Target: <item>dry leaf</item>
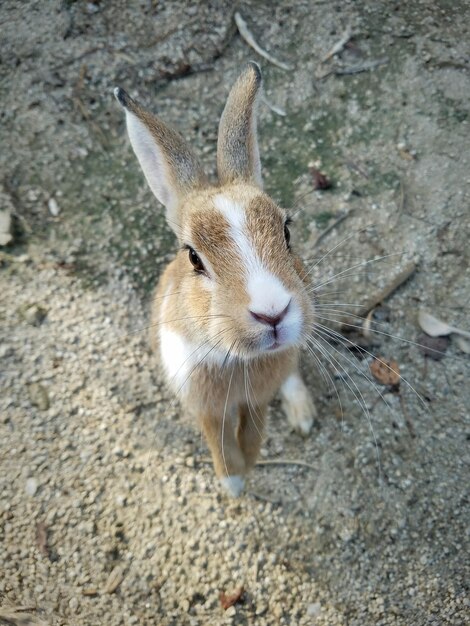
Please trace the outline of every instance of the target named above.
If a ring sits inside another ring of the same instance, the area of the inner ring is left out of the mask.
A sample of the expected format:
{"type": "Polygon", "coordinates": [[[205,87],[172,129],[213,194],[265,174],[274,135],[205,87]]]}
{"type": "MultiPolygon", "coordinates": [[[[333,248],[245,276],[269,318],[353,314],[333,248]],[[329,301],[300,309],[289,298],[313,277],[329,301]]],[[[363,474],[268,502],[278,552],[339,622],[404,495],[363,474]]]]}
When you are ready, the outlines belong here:
{"type": "Polygon", "coordinates": [[[43,522],[39,522],[36,526],[36,538],[37,546],[42,555],[48,558],[50,557],[49,550],[47,542],[47,527],[43,522]]]}
{"type": "Polygon", "coordinates": [[[99,591],[95,588],[92,587],[82,588],[82,595],[89,597],[93,597],[99,595],[99,591]]]}
{"type": "Polygon", "coordinates": [[[370,365],[370,370],[375,379],[382,384],[395,386],[399,384],[400,380],[400,376],[398,362],[392,359],[388,360],[381,357],[379,358],[375,358],[370,365]]]}
{"type": "Polygon", "coordinates": [[[114,593],[117,589],[121,583],[124,577],[124,573],[122,565],[117,565],[111,572],[105,584],[104,588],[104,592],[110,594],[114,593]]]}
{"type": "Polygon", "coordinates": [[[405,148],[399,149],[399,151],[401,158],[408,161],[412,161],[416,160],[416,153],[412,152],[405,148]]]}
{"type": "Polygon", "coordinates": [[[48,626],[49,622],[47,623],[31,612],[37,611],[37,607],[21,606],[17,607],[13,606],[10,607],[6,606],[0,608],[0,624],[7,626],[48,626]]]}
{"type": "Polygon", "coordinates": [[[366,339],[370,339],[371,335],[371,325],[372,317],[374,313],[374,309],[371,309],[365,319],[362,325],[362,329],[363,335],[366,339]]]}
{"type": "Polygon", "coordinates": [[[470,332],[468,332],[448,324],[428,313],[422,310],[418,313],[418,322],[421,328],[424,332],[432,337],[445,336],[454,333],[470,339],[470,332]]]}
{"type": "Polygon", "coordinates": [[[244,592],[243,586],[238,587],[232,594],[227,594],[224,592],[220,592],[219,597],[220,602],[223,609],[226,610],[240,601],[244,592]]]}
{"type": "Polygon", "coordinates": [[[434,337],[449,335],[452,331],[450,327],[444,322],[443,322],[432,315],[420,309],[418,316],[418,322],[422,330],[429,336],[434,337]]]}
{"type": "Polygon", "coordinates": [[[313,178],[314,190],[325,190],[331,188],[332,184],[330,180],[321,172],[315,167],[311,167],[310,172],[313,178]]]}

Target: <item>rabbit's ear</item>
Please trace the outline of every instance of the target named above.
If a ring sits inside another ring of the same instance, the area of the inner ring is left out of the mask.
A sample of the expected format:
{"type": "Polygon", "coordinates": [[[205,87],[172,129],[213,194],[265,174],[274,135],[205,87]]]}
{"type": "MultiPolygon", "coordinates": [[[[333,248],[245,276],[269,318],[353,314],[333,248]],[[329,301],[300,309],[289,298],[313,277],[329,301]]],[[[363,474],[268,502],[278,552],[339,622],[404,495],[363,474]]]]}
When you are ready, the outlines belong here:
{"type": "Polygon", "coordinates": [[[232,88],[220,121],[217,152],[217,162],[219,181],[223,184],[239,180],[253,183],[261,188],[262,186],[261,167],[256,126],[256,116],[258,99],[262,80],[260,68],[256,63],[250,62],[245,70],[240,76],[232,88]]]}
{"type": "Polygon", "coordinates": [[[166,208],[166,213],[170,226],[179,223],[177,208],[182,197],[192,189],[203,186],[206,182],[206,178],[200,164],[188,145],[181,135],[163,123],[156,117],[146,111],[121,88],[115,88],[114,93],[115,97],[125,110],[127,129],[131,144],[151,189],[156,197],[166,208]]]}

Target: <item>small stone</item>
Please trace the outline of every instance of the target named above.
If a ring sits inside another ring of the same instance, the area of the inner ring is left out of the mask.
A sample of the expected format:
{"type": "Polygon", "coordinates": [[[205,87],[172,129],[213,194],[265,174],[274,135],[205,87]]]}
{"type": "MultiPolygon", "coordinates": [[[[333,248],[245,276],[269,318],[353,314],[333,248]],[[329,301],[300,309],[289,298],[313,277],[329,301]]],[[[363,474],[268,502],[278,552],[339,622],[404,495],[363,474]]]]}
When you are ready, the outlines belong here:
{"type": "Polygon", "coordinates": [[[122,507],[126,505],[126,500],[127,502],[126,496],[122,494],[118,494],[116,497],[116,505],[122,507]]]}
{"type": "Polygon", "coordinates": [[[34,326],[38,326],[42,323],[45,318],[47,314],[47,310],[43,307],[35,303],[30,303],[22,306],[17,310],[21,318],[29,324],[34,326]]]}
{"type": "Polygon", "coordinates": [[[47,391],[43,386],[38,383],[31,383],[28,387],[29,397],[31,404],[35,406],[41,410],[46,410],[50,407],[50,403],[47,391]]]}
{"type": "Polygon", "coordinates": [[[48,209],[52,216],[56,217],[58,216],[60,212],[60,208],[55,198],[51,197],[48,202],[48,209]]]}
{"type": "Polygon", "coordinates": [[[10,346],[9,346],[4,345],[0,346],[0,359],[6,358],[13,355],[14,353],[14,349],[10,346]]]}
{"type": "Polygon", "coordinates": [[[255,614],[258,616],[264,615],[267,611],[268,610],[268,606],[266,603],[260,602],[261,603],[257,603],[255,614]]]}
{"type": "Polygon", "coordinates": [[[36,494],[38,487],[38,480],[33,477],[29,477],[26,481],[25,489],[27,494],[32,497],[36,494]]]}
{"type": "Polygon", "coordinates": [[[311,617],[317,617],[320,615],[321,611],[321,605],[319,602],[315,602],[308,605],[307,610],[307,615],[311,617]]]}

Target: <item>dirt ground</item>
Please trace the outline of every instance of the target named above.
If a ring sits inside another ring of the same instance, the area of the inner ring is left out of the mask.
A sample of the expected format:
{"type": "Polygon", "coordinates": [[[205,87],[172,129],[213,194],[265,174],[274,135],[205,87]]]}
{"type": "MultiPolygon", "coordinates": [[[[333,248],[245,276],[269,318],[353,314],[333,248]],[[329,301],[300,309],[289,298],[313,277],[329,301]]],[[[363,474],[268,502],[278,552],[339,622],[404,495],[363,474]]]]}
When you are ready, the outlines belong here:
{"type": "Polygon", "coordinates": [[[0,6],[0,195],[2,216],[11,215],[12,241],[0,248],[0,624],[145,625],[269,624],[335,626],[468,624],[469,616],[470,359],[454,336],[438,341],[439,359],[429,357],[420,345],[430,342],[416,322],[420,308],[468,332],[470,223],[469,42],[470,6],[466,1],[242,1],[236,5],[258,43],[290,68],[286,71],[260,57],[238,34],[232,1],[3,1],[0,6]],[[374,314],[372,339],[359,333],[326,343],[317,327],[317,355],[305,354],[304,371],[319,408],[319,418],[308,440],[291,433],[275,400],[261,458],[241,499],[229,500],[219,493],[202,436],[169,394],[146,342],[150,291],[175,249],[175,240],[147,186],[126,138],[123,115],[111,92],[119,84],[183,133],[198,150],[209,173],[214,177],[217,123],[231,84],[250,58],[262,65],[266,101],[286,114],[260,107],[260,142],[266,190],[293,214],[292,241],[311,267],[322,303],[329,306],[329,328],[342,310],[351,315],[415,264],[416,268],[374,314]],[[381,385],[370,373],[374,355],[396,360],[403,378],[398,388],[381,385]],[[312,166],[329,177],[332,189],[314,190],[312,166]],[[244,590],[233,606],[223,610],[219,593],[231,594],[244,590]]]}

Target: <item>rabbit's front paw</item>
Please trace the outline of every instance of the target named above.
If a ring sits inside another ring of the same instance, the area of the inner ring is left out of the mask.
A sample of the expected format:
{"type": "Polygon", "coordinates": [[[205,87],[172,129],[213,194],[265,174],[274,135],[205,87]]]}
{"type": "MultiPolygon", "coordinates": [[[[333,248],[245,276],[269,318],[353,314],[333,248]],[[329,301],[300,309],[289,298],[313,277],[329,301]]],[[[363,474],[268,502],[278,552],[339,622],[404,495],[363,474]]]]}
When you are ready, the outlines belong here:
{"type": "Polygon", "coordinates": [[[308,435],[310,432],[317,413],[315,406],[309,392],[298,373],[294,373],[287,378],[281,387],[282,404],[289,423],[295,431],[304,436],[308,435]]]}
{"type": "Polygon", "coordinates": [[[220,482],[224,490],[229,496],[234,497],[238,497],[243,490],[245,482],[243,477],[238,475],[234,475],[230,476],[227,476],[220,478],[220,482]]]}

